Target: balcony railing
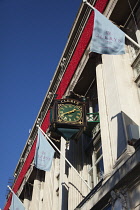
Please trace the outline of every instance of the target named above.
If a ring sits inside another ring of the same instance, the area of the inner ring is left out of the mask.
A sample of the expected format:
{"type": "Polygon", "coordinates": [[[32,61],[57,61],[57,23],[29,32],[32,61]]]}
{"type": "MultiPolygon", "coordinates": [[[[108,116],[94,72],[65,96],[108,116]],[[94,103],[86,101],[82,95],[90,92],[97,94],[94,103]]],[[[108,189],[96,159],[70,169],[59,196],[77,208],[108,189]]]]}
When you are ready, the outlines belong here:
{"type": "Polygon", "coordinates": [[[99,113],[87,113],[87,122],[89,122],[93,123],[94,122],[99,123],[100,122],[99,113]]]}

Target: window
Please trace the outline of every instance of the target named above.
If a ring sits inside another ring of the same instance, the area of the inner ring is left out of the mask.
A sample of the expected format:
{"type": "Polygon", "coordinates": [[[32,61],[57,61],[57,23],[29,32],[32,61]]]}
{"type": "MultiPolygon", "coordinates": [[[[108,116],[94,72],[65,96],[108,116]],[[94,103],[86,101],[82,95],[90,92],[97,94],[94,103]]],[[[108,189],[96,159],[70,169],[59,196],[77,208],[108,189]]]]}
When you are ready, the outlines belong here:
{"type": "Polygon", "coordinates": [[[135,60],[132,64],[132,66],[134,73],[134,82],[136,83],[138,90],[138,95],[140,100],[140,51],[139,54],[135,60]]]}
{"type": "Polygon", "coordinates": [[[94,163],[97,169],[97,175],[96,173],[97,179],[97,183],[102,179],[104,171],[103,160],[102,149],[101,138],[99,138],[99,140],[95,143],[94,148],[94,153],[93,151],[95,158],[95,163],[94,163]]]}
{"type": "Polygon", "coordinates": [[[88,171],[89,173],[91,186],[92,188],[96,186],[99,181],[103,178],[104,170],[103,161],[102,148],[101,139],[100,132],[97,137],[94,139],[93,140],[93,146],[94,150],[93,148],[92,159],[92,164],[88,171]]]}
{"type": "MultiPolygon", "coordinates": [[[[133,44],[133,43],[128,40],[127,41],[128,51],[130,56],[131,64],[131,65],[133,69],[134,76],[134,80],[138,88],[138,94],[140,99],[140,49],[133,44]]],[[[140,3],[137,2],[134,8],[133,16],[131,13],[130,19],[130,21],[128,17],[129,22],[126,25],[127,30],[128,28],[128,32],[127,34],[134,40],[140,44],[140,3]]]]}
{"type": "MultiPolygon", "coordinates": [[[[130,19],[131,17],[130,21],[128,17],[129,22],[126,25],[125,23],[125,27],[127,30],[127,34],[135,41],[139,43],[140,43],[140,8],[138,4],[135,5],[135,10],[133,12],[133,16],[131,13],[130,19]]],[[[137,56],[139,51],[138,47],[135,46],[131,41],[127,40],[126,39],[126,43],[128,47],[128,49],[130,56],[131,62],[134,61],[134,60],[137,56]]]]}
{"type": "Polygon", "coordinates": [[[137,78],[140,74],[140,53],[133,63],[132,66],[134,70],[134,77],[137,78]]]}

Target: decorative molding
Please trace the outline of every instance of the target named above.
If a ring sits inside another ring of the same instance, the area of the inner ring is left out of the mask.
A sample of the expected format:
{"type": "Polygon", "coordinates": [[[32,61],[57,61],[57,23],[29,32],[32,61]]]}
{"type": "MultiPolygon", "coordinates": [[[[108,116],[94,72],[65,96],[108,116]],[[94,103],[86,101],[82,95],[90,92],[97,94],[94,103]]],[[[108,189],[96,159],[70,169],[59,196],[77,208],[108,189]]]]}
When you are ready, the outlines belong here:
{"type": "Polygon", "coordinates": [[[113,165],[113,169],[117,170],[119,168],[124,164],[131,155],[133,155],[134,151],[134,150],[135,149],[131,148],[130,147],[128,144],[126,149],[122,154],[115,162],[114,167],[113,165]]]}
{"type": "Polygon", "coordinates": [[[109,172],[103,175],[103,183],[104,183],[112,176],[113,172],[112,168],[109,172]]]}
{"type": "Polygon", "coordinates": [[[118,209],[121,210],[126,210],[128,209],[127,198],[127,190],[126,188],[122,188],[118,190],[116,189],[117,190],[112,190],[110,194],[111,194],[110,202],[112,206],[112,210],[117,210],[116,205],[118,205],[118,204],[122,206],[122,209],[118,209]]]}

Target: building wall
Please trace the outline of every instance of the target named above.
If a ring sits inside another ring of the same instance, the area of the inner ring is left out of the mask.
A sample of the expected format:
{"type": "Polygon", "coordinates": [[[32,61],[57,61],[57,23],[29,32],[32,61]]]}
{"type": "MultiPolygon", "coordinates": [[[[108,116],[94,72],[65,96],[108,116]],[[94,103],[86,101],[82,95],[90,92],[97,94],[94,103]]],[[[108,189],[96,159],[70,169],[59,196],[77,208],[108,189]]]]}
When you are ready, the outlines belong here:
{"type": "MultiPolygon", "coordinates": [[[[104,55],[100,56],[89,53],[89,43],[91,38],[93,26],[93,12],[85,10],[86,5],[80,8],[89,17],[85,20],[83,28],[72,54],[59,81],[57,75],[59,68],[56,72],[49,93],[54,89],[58,99],[62,98],[68,95],[80,98],[84,93],[88,101],[87,106],[87,111],[91,115],[94,111],[97,104],[99,108],[100,123],[88,123],[88,128],[77,142],[72,140],[68,144],[62,136],[56,144],[60,149],[63,154],[71,163],[83,179],[80,178],[71,167],[67,165],[62,155],[55,154],[50,172],[43,172],[32,167],[32,162],[34,157],[37,135],[36,128],[32,128],[35,132],[32,145],[28,154],[25,159],[22,168],[15,170],[19,172],[16,178],[12,189],[24,203],[26,210],[33,210],[58,209],[65,210],[82,209],[86,210],[93,209],[139,209],[140,205],[140,189],[139,185],[140,179],[139,175],[140,163],[139,147],[128,144],[128,133],[127,126],[130,124],[140,125],[140,111],[139,107],[140,103],[138,80],[135,76],[135,69],[139,62],[132,60],[131,52],[135,50],[135,55],[133,59],[138,60],[137,52],[131,44],[126,44],[126,54],[122,55],[104,55]],[[87,182],[87,186],[83,181],[87,182]]],[[[105,14],[112,17],[113,12],[117,10],[117,3],[121,5],[120,1],[97,0],[94,5],[101,13],[105,10],[105,14]]],[[[44,113],[40,126],[44,132],[48,131],[50,122],[49,119],[50,115],[49,108],[44,112],[46,106],[50,107],[52,101],[46,97],[42,105],[40,113],[44,113]]],[[[78,21],[83,15],[81,11],[71,32],[78,31],[78,21]]],[[[8,210],[11,202],[11,195],[10,196],[3,210],[8,210]]],[[[127,26],[133,25],[130,20],[127,26]]],[[[139,34],[137,29],[136,32],[139,41],[139,34]]],[[[67,48],[71,40],[68,40],[67,48]]],[[[137,13],[138,17],[139,20],[139,13],[137,13]]],[[[36,127],[36,121],[34,126],[36,127]]]]}

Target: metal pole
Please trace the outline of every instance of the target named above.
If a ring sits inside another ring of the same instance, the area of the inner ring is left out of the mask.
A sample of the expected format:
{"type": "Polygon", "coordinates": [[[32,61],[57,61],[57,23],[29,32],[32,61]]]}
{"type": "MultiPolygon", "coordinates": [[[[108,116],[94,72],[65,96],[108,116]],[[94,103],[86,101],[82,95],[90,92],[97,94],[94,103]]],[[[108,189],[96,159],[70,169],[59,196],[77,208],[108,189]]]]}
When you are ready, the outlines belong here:
{"type": "MultiPolygon", "coordinates": [[[[131,38],[126,34],[124,33],[126,38],[132,42],[133,44],[139,48],[140,48],[140,45],[131,38]]],[[[83,3],[87,4],[93,11],[94,9],[94,7],[88,2],[86,1],[88,0],[83,0],[83,3]]],[[[111,22],[110,19],[109,21],[111,22]]],[[[112,22],[112,24],[113,24],[113,23],[112,22]]]]}
{"type": "Polygon", "coordinates": [[[7,186],[12,193],[14,193],[12,189],[11,189],[9,185],[7,185],[7,186]]]}
{"type": "Polygon", "coordinates": [[[51,141],[51,143],[54,147],[62,156],[65,160],[73,169],[82,180],[90,190],[91,190],[90,186],[89,186],[77,171],[67,159],[68,158],[65,158],[63,154],[61,152],[51,140],[43,130],[37,125],[37,126],[47,139],[50,143],[51,141]]]}
{"type": "MultiPolygon", "coordinates": [[[[15,195],[16,195],[16,196],[21,204],[23,205],[23,204],[21,201],[14,192],[8,184],[7,186],[11,192],[15,195]]],[[[23,206],[23,207],[24,207],[25,206],[23,206]]]]}

